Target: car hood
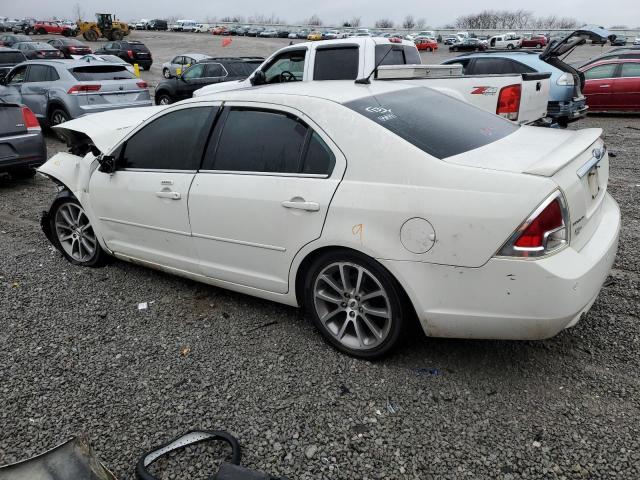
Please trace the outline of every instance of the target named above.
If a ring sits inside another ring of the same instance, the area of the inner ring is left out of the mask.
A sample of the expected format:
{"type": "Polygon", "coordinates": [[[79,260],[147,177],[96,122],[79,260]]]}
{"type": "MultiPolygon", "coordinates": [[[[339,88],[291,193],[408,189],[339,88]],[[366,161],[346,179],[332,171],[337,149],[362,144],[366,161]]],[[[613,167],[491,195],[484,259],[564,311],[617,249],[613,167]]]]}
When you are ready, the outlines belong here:
{"type": "Polygon", "coordinates": [[[107,153],[114,147],[131,131],[147,119],[166,108],[166,106],[152,106],[148,107],[141,107],[113,110],[105,112],[88,115],[53,127],[64,137],[70,140],[69,132],[76,132],[86,135],[100,152],[107,153]]]}
{"type": "Polygon", "coordinates": [[[584,43],[588,40],[600,42],[608,40],[612,41],[617,37],[602,27],[594,25],[585,25],[558,41],[553,41],[549,43],[544,51],[539,57],[545,61],[552,57],[556,57],[561,56],[578,46],[584,43]]]}
{"type": "Polygon", "coordinates": [[[210,94],[230,91],[244,88],[251,87],[251,83],[247,78],[242,80],[223,82],[218,83],[209,85],[206,86],[194,91],[193,97],[198,97],[210,94]]]}
{"type": "Polygon", "coordinates": [[[513,133],[497,141],[480,148],[447,158],[447,162],[468,166],[517,173],[523,173],[548,177],[552,176],[593,144],[602,134],[602,129],[592,128],[575,131],[527,126],[523,126],[513,133]]]}

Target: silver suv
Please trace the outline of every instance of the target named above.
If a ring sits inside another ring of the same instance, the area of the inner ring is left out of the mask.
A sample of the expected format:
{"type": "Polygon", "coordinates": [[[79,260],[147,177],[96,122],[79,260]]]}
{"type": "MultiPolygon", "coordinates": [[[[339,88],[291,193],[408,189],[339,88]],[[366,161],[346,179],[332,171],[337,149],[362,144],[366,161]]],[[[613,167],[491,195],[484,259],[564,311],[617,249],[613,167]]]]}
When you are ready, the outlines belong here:
{"type": "Polygon", "coordinates": [[[85,62],[69,60],[51,60],[47,61],[32,61],[15,66],[0,82],[0,97],[9,102],[26,104],[43,124],[52,126],[84,115],[108,110],[152,105],[147,84],[127,70],[125,66],[110,64],[98,65],[85,62]]]}

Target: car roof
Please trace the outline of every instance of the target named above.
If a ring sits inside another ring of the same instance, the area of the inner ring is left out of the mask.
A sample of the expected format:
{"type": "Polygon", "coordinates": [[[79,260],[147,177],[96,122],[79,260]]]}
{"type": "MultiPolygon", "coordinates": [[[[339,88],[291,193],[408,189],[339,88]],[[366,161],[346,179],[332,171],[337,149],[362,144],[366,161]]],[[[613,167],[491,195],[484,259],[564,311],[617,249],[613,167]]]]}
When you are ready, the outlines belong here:
{"type": "Polygon", "coordinates": [[[603,65],[611,64],[630,63],[640,63],[640,58],[619,58],[617,59],[602,60],[591,63],[580,68],[590,69],[596,66],[603,65]]]}
{"type": "Polygon", "coordinates": [[[199,53],[182,53],[175,56],[187,56],[193,58],[197,60],[206,59],[211,57],[210,55],[199,53]]]}
{"type": "Polygon", "coordinates": [[[352,80],[337,80],[328,82],[294,82],[250,87],[222,92],[215,92],[199,96],[185,102],[195,102],[209,99],[222,100],[245,100],[252,98],[257,101],[267,101],[269,97],[287,95],[322,99],[341,104],[366,97],[414,88],[421,88],[413,85],[397,81],[377,81],[370,84],[357,84],[352,80]]]}

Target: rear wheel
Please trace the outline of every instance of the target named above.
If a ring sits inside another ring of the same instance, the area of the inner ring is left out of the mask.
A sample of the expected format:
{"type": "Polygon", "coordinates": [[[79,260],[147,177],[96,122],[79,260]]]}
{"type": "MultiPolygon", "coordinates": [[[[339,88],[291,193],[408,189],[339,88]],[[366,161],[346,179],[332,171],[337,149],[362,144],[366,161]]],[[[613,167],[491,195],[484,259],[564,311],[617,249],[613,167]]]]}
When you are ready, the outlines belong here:
{"type": "Polygon", "coordinates": [[[70,116],[65,109],[61,107],[56,106],[51,109],[49,116],[49,125],[53,127],[60,124],[70,120],[70,116]]]}
{"type": "Polygon", "coordinates": [[[13,170],[10,171],[11,176],[15,179],[29,179],[34,177],[36,173],[36,170],[32,168],[24,167],[26,168],[17,168],[13,170]]]}
{"type": "Polygon", "coordinates": [[[328,252],[315,260],[308,270],[304,287],[304,295],[305,305],[315,325],[326,341],[341,351],[353,356],[370,359],[378,358],[390,352],[399,342],[405,323],[405,310],[402,303],[403,296],[400,287],[390,273],[372,259],[356,252],[328,252]]]}
{"type": "Polygon", "coordinates": [[[156,96],[156,104],[159,105],[168,105],[172,103],[173,103],[173,101],[170,95],[164,92],[162,92],[156,96]]]}
{"type": "Polygon", "coordinates": [[[98,40],[98,35],[96,31],[92,29],[90,29],[85,32],[84,32],[83,36],[87,41],[94,42],[98,40]]]}
{"type": "Polygon", "coordinates": [[[508,44],[507,47],[508,50],[511,50],[515,47],[511,44],[508,44]]]}
{"type": "Polygon", "coordinates": [[[101,248],[89,219],[80,203],[74,198],[64,198],[55,202],[50,211],[50,227],[55,245],[71,263],[82,266],[95,267],[102,265],[107,258],[107,253],[101,248]]]}

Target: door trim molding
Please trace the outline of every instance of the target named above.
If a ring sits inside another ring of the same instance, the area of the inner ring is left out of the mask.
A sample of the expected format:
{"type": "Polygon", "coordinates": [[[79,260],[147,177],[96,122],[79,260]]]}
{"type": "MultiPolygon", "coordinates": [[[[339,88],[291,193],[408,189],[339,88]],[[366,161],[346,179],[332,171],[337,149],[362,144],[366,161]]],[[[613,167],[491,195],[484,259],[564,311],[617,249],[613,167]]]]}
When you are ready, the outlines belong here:
{"type": "Polygon", "coordinates": [[[121,220],[105,217],[98,217],[102,221],[120,224],[142,228],[169,233],[190,237],[191,236],[190,232],[186,232],[159,227],[121,220]]]}
{"type": "Polygon", "coordinates": [[[245,241],[213,236],[201,234],[193,233],[192,236],[196,238],[200,238],[204,239],[236,244],[253,247],[281,252],[285,252],[286,248],[278,246],[271,245],[245,241]]]}

